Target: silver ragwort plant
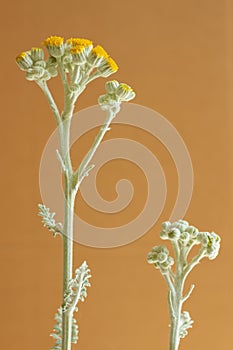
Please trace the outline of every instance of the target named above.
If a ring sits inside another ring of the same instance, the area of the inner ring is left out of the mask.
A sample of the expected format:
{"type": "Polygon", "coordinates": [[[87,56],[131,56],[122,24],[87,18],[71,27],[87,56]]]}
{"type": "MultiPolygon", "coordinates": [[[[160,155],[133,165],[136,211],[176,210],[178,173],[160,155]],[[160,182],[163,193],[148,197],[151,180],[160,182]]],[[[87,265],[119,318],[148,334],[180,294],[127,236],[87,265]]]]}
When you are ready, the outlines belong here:
{"type": "Polygon", "coordinates": [[[169,289],[168,296],[170,319],[170,345],[169,350],[178,350],[181,338],[184,338],[188,333],[188,329],[192,327],[193,321],[187,311],[182,311],[183,304],[190,296],[195,286],[192,284],[187,294],[183,296],[185,280],[193,268],[205,257],[209,258],[211,260],[215,259],[219,252],[220,246],[220,236],[213,232],[200,232],[196,227],[192,226],[186,221],[182,220],[178,220],[177,222],[171,223],[169,221],[162,223],[162,230],[160,234],[161,239],[166,240],[170,240],[174,250],[175,260],[169,254],[167,247],[163,245],[153,247],[147,258],[148,263],[154,265],[156,269],[159,269],[167,284],[169,289]],[[189,255],[192,249],[196,245],[200,245],[199,253],[190,259],[189,255]],[[172,268],[175,263],[175,272],[172,268]]]}
{"type": "Polygon", "coordinates": [[[93,47],[93,42],[87,39],[71,38],[65,41],[63,37],[51,36],[43,42],[50,57],[46,58],[42,48],[34,47],[30,50],[21,53],[17,56],[16,61],[20,69],[26,73],[26,79],[35,82],[43,92],[55,117],[59,133],[60,150],[57,150],[57,157],[61,165],[64,181],[64,223],[56,223],[54,217],[56,213],[51,213],[49,208],[39,203],[39,214],[42,218],[42,222],[55,237],[58,233],[62,238],[63,244],[63,281],[62,304],[55,316],[56,322],[52,335],[55,340],[54,350],[71,350],[71,344],[78,341],[78,329],[73,313],[78,310],[77,306],[79,301],[83,301],[87,295],[87,289],[89,285],[90,271],[85,260],[80,267],[76,270],[73,278],[73,222],[75,198],[82,182],[94,166],[91,161],[97,149],[112,121],[120,110],[121,103],[133,99],[135,94],[132,88],[126,84],[120,83],[115,80],[106,83],[106,93],[99,97],[99,104],[102,110],[106,111],[107,116],[104,124],[100,129],[90,149],[77,169],[73,169],[70,153],[70,134],[71,122],[76,102],[78,98],[90,82],[100,77],[106,78],[118,70],[117,64],[100,45],[93,47]],[[64,102],[63,111],[59,110],[47,83],[52,78],[60,75],[64,90],[64,102]]]}

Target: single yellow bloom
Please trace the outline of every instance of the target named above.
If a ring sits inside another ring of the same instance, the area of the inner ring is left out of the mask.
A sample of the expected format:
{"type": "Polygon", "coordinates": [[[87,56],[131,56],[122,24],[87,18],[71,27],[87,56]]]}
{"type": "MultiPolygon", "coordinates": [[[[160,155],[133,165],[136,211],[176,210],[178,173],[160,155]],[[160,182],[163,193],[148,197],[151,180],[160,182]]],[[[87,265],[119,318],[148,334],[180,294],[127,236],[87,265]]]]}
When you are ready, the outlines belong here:
{"type": "Polygon", "coordinates": [[[70,38],[65,42],[69,45],[74,46],[82,46],[86,47],[87,46],[91,46],[93,44],[91,40],[80,38],[70,38]]]}
{"type": "Polygon", "coordinates": [[[104,50],[102,46],[98,45],[97,46],[93,48],[92,53],[93,55],[97,57],[101,57],[107,59],[109,56],[109,54],[104,50]]]}
{"type": "Polygon", "coordinates": [[[64,41],[64,38],[56,36],[51,36],[47,38],[43,43],[43,45],[47,47],[47,46],[58,47],[62,46],[64,41]]]}

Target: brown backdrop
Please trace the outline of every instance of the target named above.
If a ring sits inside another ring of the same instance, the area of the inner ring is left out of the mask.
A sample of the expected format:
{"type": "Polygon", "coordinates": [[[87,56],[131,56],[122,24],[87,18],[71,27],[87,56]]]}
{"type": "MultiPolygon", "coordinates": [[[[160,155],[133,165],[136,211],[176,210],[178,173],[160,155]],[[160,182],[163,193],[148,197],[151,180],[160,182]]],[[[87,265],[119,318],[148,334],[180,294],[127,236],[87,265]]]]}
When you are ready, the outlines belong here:
{"type": "MultiPolygon", "coordinates": [[[[186,307],[196,322],[187,339],[182,340],[180,349],[230,349],[232,345],[232,242],[232,150],[231,130],[232,126],[232,0],[176,1],[146,0],[142,2],[126,1],[109,2],[104,0],[83,2],[31,1],[22,1],[2,3],[1,20],[2,46],[1,66],[2,70],[1,165],[2,186],[1,227],[1,348],[6,349],[48,349],[52,343],[49,333],[54,323],[53,315],[60,303],[61,291],[61,239],[52,237],[42,226],[36,214],[37,203],[41,201],[38,182],[38,171],[42,150],[55,125],[52,115],[42,94],[34,84],[26,81],[14,62],[15,56],[21,51],[40,44],[46,36],[54,35],[87,37],[103,45],[118,62],[120,69],[114,78],[126,81],[134,87],[137,93],[136,103],[144,105],[159,111],[179,130],[190,152],[195,172],[195,183],[193,197],[186,218],[203,230],[213,229],[222,235],[223,242],[220,256],[212,262],[205,261],[193,272],[191,280],[198,285],[186,307]]],[[[113,249],[95,249],[75,244],[75,265],[79,265],[86,258],[93,272],[92,284],[87,301],[81,305],[79,314],[80,338],[78,345],[80,350],[101,349],[167,349],[169,337],[166,286],[159,273],[146,263],[145,258],[151,246],[160,243],[158,232],[161,223],[169,216],[177,189],[177,177],[174,164],[158,141],[153,140],[152,150],[160,159],[168,181],[168,195],[165,208],[157,224],[142,238],[129,245],[113,249]]],[[[140,209],[146,193],[145,176],[134,166],[119,160],[102,170],[98,180],[98,185],[105,199],[114,197],[114,184],[106,185],[106,180],[113,176],[115,180],[125,177],[134,179],[137,170],[135,201],[126,215],[130,217],[140,209]]],[[[95,104],[104,87],[104,81],[100,80],[91,85],[80,100],[79,109],[95,104]]],[[[109,137],[117,137],[120,132],[146,144],[149,135],[132,127],[124,127],[115,125],[109,137]]],[[[87,220],[91,209],[79,198],[80,215],[87,220]]],[[[117,223],[117,215],[98,218],[95,213],[96,220],[117,223]]],[[[62,100],[62,90],[55,79],[52,85],[55,89],[58,100],[62,100]]],[[[94,136],[90,133],[83,145],[94,136]]],[[[123,212],[119,220],[126,221],[123,212]]]]}

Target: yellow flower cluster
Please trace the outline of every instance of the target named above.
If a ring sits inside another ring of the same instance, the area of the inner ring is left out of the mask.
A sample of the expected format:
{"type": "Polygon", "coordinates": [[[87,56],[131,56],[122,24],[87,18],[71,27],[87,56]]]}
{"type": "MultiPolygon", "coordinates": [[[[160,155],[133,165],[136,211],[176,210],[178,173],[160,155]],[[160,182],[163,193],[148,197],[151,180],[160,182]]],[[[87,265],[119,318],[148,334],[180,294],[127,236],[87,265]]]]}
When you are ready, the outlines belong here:
{"type": "MultiPolygon", "coordinates": [[[[70,64],[80,66],[76,72],[82,68],[82,74],[87,71],[89,75],[94,70],[93,76],[96,77],[100,76],[107,77],[117,71],[118,67],[116,63],[109,55],[102,46],[98,45],[93,48],[93,43],[91,40],[82,38],[70,38],[65,41],[63,37],[57,36],[51,36],[44,40],[43,44],[50,55],[50,60],[57,62],[61,60],[67,72],[72,72],[72,68],[70,68],[70,64]]],[[[48,64],[44,60],[44,51],[40,48],[33,47],[30,51],[20,53],[17,57],[16,61],[20,68],[26,71],[36,65],[45,68],[45,63],[48,64]]],[[[77,83],[77,78],[73,80],[77,83]]]]}

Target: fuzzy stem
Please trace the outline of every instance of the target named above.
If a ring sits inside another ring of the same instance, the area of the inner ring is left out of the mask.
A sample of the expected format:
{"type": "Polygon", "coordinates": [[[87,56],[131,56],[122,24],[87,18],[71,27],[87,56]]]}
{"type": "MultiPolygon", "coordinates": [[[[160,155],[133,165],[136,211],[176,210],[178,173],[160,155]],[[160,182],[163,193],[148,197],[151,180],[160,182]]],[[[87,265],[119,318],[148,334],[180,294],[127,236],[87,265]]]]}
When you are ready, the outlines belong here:
{"type": "MultiPolygon", "coordinates": [[[[185,261],[182,256],[182,251],[179,255],[180,259],[176,260],[176,273],[174,279],[174,287],[169,286],[171,293],[172,311],[170,305],[169,305],[171,325],[170,334],[170,345],[169,350],[178,350],[180,341],[180,336],[179,332],[180,328],[180,321],[183,303],[187,300],[191,293],[195,285],[192,285],[189,292],[183,297],[183,293],[184,285],[186,279],[191,270],[196,266],[203,257],[205,250],[201,249],[198,255],[194,257],[190,263],[185,266],[185,261]]],[[[175,252],[176,258],[178,252],[177,245],[174,245],[175,252]]]]}
{"type": "MultiPolygon", "coordinates": [[[[73,223],[75,198],[81,182],[79,177],[84,178],[83,174],[91,169],[88,165],[95,153],[106,132],[109,130],[109,125],[116,114],[112,110],[108,111],[108,116],[103,126],[100,130],[92,145],[92,146],[82,162],[78,170],[74,174],[70,154],[70,131],[71,121],[74,109],[75,102],[80,93],[84,90],[85,86],[82,87],[81,91],[77,94],[72,95],[70,92],[66,74],[61,60],[58,60],[58,64],[64,88],[65,95],[63,112],[60,114],[56,104],[46,82],[37,82],[44,93],[49,103],[51,109],[57,121],[59,133],[60,151],[57,151],[57,155],[60,162],[61,163],[64,176],[64,228],[62,237],[63,241],[63,289],[62,294],[63,306],[65,302],[65,296],[68,289],[69,283],[72,278],[73,266],[73,223]]],[[[62,350],[71,350],[72,325],[72,321],[74,309],[71,308],[62,313],[62,350]]]]}
{"type": "Polygon", "coordinates": [[[91,148],[82,161],[79,167],[75,173],[74,176],[74,180],[77,184],[78,188],[85,175],[85,172],[98,147],[102,140],[105,134],[109,129],[109,126],[116,114],[112,110],[108,110],[108,115],[103,126],[102,126],[91,147],[91,148]]]}
{"type": "MultiPolygon", "coordinates": [[[[63,165],[64,181],[64,234],[62,235],[63,241],[63,285],[62,298],[64,304],[64,297],[67,290],[69,282],[72,278],[73,262],[73,221],[74,211],[75,193],[72,187],[73,170],[70,155],[70,128],[72,115],[74,107],[74,103],[69,103],[69,101],[66,97],[65,102],[65,107],[64,105],[65,117],[62,122],[60,114],[53,98],[48,88],[46,83],[40,83],[39,85],[43,91],[55,116],[56,120],[58,124],[60,147],[61,150],[60,161],[63,165]]],[[[69,310],[62,314],[62,350],[71,350],[72,319],[72,312],[69,310]]],[[[65,79],[63,74],[63,84],[65,85],[64,79],[65,79]]],[[[65,90],[68,89],[64,85],[65,90]]],[[[63,73],[62,67],[61,70],[63,73]]]]}
{"type": "MultiPolygon", "coordinates": [[[[64,218],[64,230],[65,234],[63,236],[63,304],[65,294],[68,289],[69,282],[72,278],[73,260],[73,222],[74,208],[75,194],[72,189],[72,181],[69,175],[65,175],[65,180],[64,189],[65,193],[64,208],[65,213],[64,218]]],[[[71,310],[67,310],[69,311],[63,313],[62,318],[62,350],[71,350],[71,342],[72,320],[72,314],[71,310]]]]}
{"type": "Polygon", "coordinates": [[[182,276],[180,275],[176,275],[175,284],[175,293],[173,299],[172,298],[173,304],[173,310],[172,314],[170,309],[170,313],[171,327],[170,332],[170,345],[169,350],[178,350],[180,339],[179,331],[180,321],[182,306],[182,299],[183,287],[182,276]]]}
{"type": "Polygon", "coordinates": [[[46,98],[53,113],[55,117],[56,121],[58,125],[61,123],[61,117],[58,108],[50,91],[48,87],[46,82],[45,81],[41,82],[40,81],[36,81],[37,85],[41,88],[46,98]]]}
{"type": "Polygon", "coordinates": [[[170,292],[171,290],[171,294],[172,310],[170,305],[170,308],[169,306],[170,316],[170,343],[169,350],[178,350],[180,338],[179,335],[179,327],[181,311],[182,303],[182,297],[181,276],[181,267],[179,263],[180,257],[180,252],[181,254],[177,241],[173,241],[172,243],[175,254],[176,262],[176,272],[174,276],[174,286],[172,283],[172,289],[169,285],[170,292]]]}

